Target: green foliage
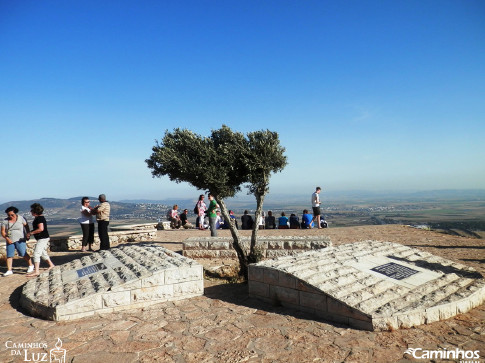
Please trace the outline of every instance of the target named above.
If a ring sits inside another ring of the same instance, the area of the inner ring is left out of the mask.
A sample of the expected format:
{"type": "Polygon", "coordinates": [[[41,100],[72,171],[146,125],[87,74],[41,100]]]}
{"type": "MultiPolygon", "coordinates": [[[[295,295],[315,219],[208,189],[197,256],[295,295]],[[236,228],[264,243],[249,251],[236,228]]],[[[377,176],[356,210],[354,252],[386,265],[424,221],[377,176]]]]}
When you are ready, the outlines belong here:
{"type": "MultiPolygon", "coordinates": [[[[265,195],[269,189],[269,181],[271,173],[280,171],[287,165],[287,159],[284,153],[285,149],[280,145],[277,133],[267,130],[252,132],[245,135],[239,132],[234,132],[224,124],[219,130],[212,130],[210,137],[204,137],[185,129],[176,129],[172,132],[166,131],[161,143],[156,143],[152,150],[152,155],[146,162],[153,175],[158,177],[166,175],[174,182],[187,182],[202,190],[209,190],[214,196],[220,206],[225,219],[230,220],[224,201],[225,198],[234,196],[240,190],[242,185],[246,185],[251,193],[256,197],[257,205],[255,220],[259,220],[265,195]]],[[[247,267],[249,263],[258,261],[261,257],[260,253],[255,249],[259,224],[255,223],[252,235],[250,252],[247,256],[239,243],[238,231],[231,223],[230,228],[234,241],[233,245],[237,253],[240,264],[240,274],[247,277],[247,267]]]]}
{"type": "Polygon", "coordinates": [[[269,179],[271,173],[280,172],[287,164],[287,159],[284,154],[285,148],[280,145],[278,133],[267,130],[248,133],[248,154],[247,158],[248,162],[248,188],[250,193],[256,195],[265,195],[269,190],[269,179]]]}
{"type": "Polygon", "coordinates": [[[161,143],[157,143],[153,148],[153,152],[150,158],[146,160],[148,166],[152,171],[152,176],[162,176],[167,175],[173,182],[187,182],[202,190],[208,190],[222,198],[234,196],[240,189],[240,185],[244,182],[247,170],[244,166],[244,162],[239,157],[246,146],[246,140],[243,134],[231,131],[229,127],[223,126],[218,130],[214,130],[210,137],[204,137],[185,129],[176,129],[172,132],[166,131],[161,143]]]}
{"type": "Polygon", "coordinates": [[[224,125],[219,129],[213,131],[209,137],[204,137],[186,129],[177,128],[172,132],[166,131],[161,143],[157,141],[150,158],[146,160],[148,166],[152,171],[152,175],[160,177],[166,175],[174,182],[187,182],[199,189],[209,190],[220,198],[232,197],[240,190],[242,185],[247,184],[250,193],[264,195],[268,190],[270,173],[281,171],[287,163],[284,153],[285,149],[279,144],[278,133],[267,130],[248,133],[247,137],[239,132],[233,132],[228,126],[224,125]]]}

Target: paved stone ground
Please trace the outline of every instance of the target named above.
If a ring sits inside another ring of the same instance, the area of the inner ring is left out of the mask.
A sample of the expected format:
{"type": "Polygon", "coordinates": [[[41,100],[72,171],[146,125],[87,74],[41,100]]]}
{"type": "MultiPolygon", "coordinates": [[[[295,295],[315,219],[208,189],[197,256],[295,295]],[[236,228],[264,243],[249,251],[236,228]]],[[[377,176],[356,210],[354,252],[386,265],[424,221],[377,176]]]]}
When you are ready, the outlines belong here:
{"type": "MultiPolygon", "coordinates": [[[[221,281],[205,280],[205,296],[181,301],[163,303],[147,308],[65,322],[53,322],[30,317],[19,307],[18,300],[22,286],[26,281],[24,263],[16,258],[14,265],[14,275],[0,279],[0,362],[23,362],[25,357],[13,356],[5,343],[46,343],[50,349],[60,337],[67,352],[66,361],[75,362],[303,362],[405,362],[404,352],[407,348],[480,350],[481,361],[485,361],[485,305],[481,306],[469,312],[441,322],[389,332],[360,331],[341,325],[315,320],[310,316],[285,308],[268,305],[247,297],[247,284],[225,284],[221,281]]],[[[452,260],[473,266],[481,273],[485,273],[485,247],[483,241],[445,235],[398,226],[370,226],[306,231],[289,230],[263,231],[264,234],[323,233],[330,236],[334,244],[373,239],[400,243],[416,247],[452,260]]],[[[205,231],[160,231],[157,238],[161,244],[173,250],[181,250],[181,243],[185,238],[209,233],[205,231]]],[[[80,257],[78,252],[52,253],[53,262],[59,264],[80,257]]],[[[210,261],[211,264],[231,264],[231,260],[210,261]]],[[[44,351],[41,349],[30,349],[28,353],[44,351]]]]}

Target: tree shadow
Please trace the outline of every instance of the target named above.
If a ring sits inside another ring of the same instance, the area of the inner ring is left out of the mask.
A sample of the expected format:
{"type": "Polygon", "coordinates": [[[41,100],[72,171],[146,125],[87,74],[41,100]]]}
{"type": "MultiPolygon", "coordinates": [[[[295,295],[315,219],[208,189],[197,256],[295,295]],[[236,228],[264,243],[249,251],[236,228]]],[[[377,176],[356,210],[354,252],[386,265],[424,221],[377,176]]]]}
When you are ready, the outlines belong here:
{"type": "MultiPolygon", "coordinates": [[[[54,255],[52,254],[49,256],[54,265],[60,265],[71,262],[77,259],[79,259],[87,255],[89,255],[89,253],[85,253],[78,251],[67,251],[61,255],[54,255]]],[[[42,262],[41,260],[41,264],[42,266],[42,262]]]]}
{"type": "Polygon", "coordinates": [[[429,270],[435,271],[439,271],[445,274],[455,274],[460,277],[474,279],[483,279],[483,276],[479,272],[475,271],[469,271],[461,269],[456,268],[450,265],[444,265],[440,263],[435,263],[424,260],[411,260],[406,258],[394,256],[386,256],[393,260],[401,261],[422,268],[429,270]]]}
{"type": "Polygon", "coordinates": [[[462,259],[460,260],[472,262],[477,262],[481,264],[485,264],[485,259],[462,259]]]}
{"type": "Polygon", "coordinates": [[[279,303],[271,304],[266,302],[249,296],[248,287],[248,282],[243,282],[241,283],[228,283],[211,286],[204,289],[204,296],[211,299],[219,300],[236,305],[258,310],[267,313],[271,313],[286,316],[290,316],[302,320],[306,320],[319,322],[331,325],[335,327],[356,329],[357,328],[320,318],[313,314],[304,312],[288,307],[283,306],[279,303]]]}

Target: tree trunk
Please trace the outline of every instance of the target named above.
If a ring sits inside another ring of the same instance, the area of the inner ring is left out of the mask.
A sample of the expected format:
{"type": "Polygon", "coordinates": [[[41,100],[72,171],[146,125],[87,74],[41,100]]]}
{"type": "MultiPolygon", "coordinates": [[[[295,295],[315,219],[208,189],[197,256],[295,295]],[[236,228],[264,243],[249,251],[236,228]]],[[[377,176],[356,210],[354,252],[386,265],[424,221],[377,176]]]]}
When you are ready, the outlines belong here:
{"type": "Polygon", "coordinates": [[[248,263],[255,263],[260,261],[262,256],[256,249],[256,244],[258,239],[259,223],[262,213],[263,204],[265,196],[264,194],[259,194],[255,193],[256,200],[257,202],[257,206],[255,214],[255,223],[254,223],[251,237],[250,250],[248,258],[248,263]]]}
{"type": "Polygon", "coordinates": [[[248,257],[245,252],[241,246],[239,238],[238,229],[237,231],[236,225],[230,222],[230,218],[228,210],[224,202],[224,200],[214,195],[215,200],[216,200],[220,207],[224,218],[225,223],[229,223],[229,226],[233,240],[233,247],[236,251],[240,267],[239,271],[239,275],[244,277],[247,281],[248,275],[248,257]]]}

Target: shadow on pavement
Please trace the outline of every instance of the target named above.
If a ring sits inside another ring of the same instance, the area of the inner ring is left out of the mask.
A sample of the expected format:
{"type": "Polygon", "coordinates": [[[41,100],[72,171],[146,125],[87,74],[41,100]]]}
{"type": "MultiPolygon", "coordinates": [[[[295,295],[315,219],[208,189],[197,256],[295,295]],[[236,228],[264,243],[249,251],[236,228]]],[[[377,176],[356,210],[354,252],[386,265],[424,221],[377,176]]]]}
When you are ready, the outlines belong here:
{"type": "Polygon", "coordinates": [[[297,319],[313,321],[325,323],[336,327],[345,328],[349,328],[349,326],[321,319],[316,316],[290,308],[284,307],[280,305],[273,305],[248,296],[248,283],[234,283],[232,284],[223,284],[207,287],[204,290],[204,296],[211,299],[217,299],[229,303],[253,309],[256,309],[262,312],[276,314],[284,316],[290,316],[297,319]]]}

